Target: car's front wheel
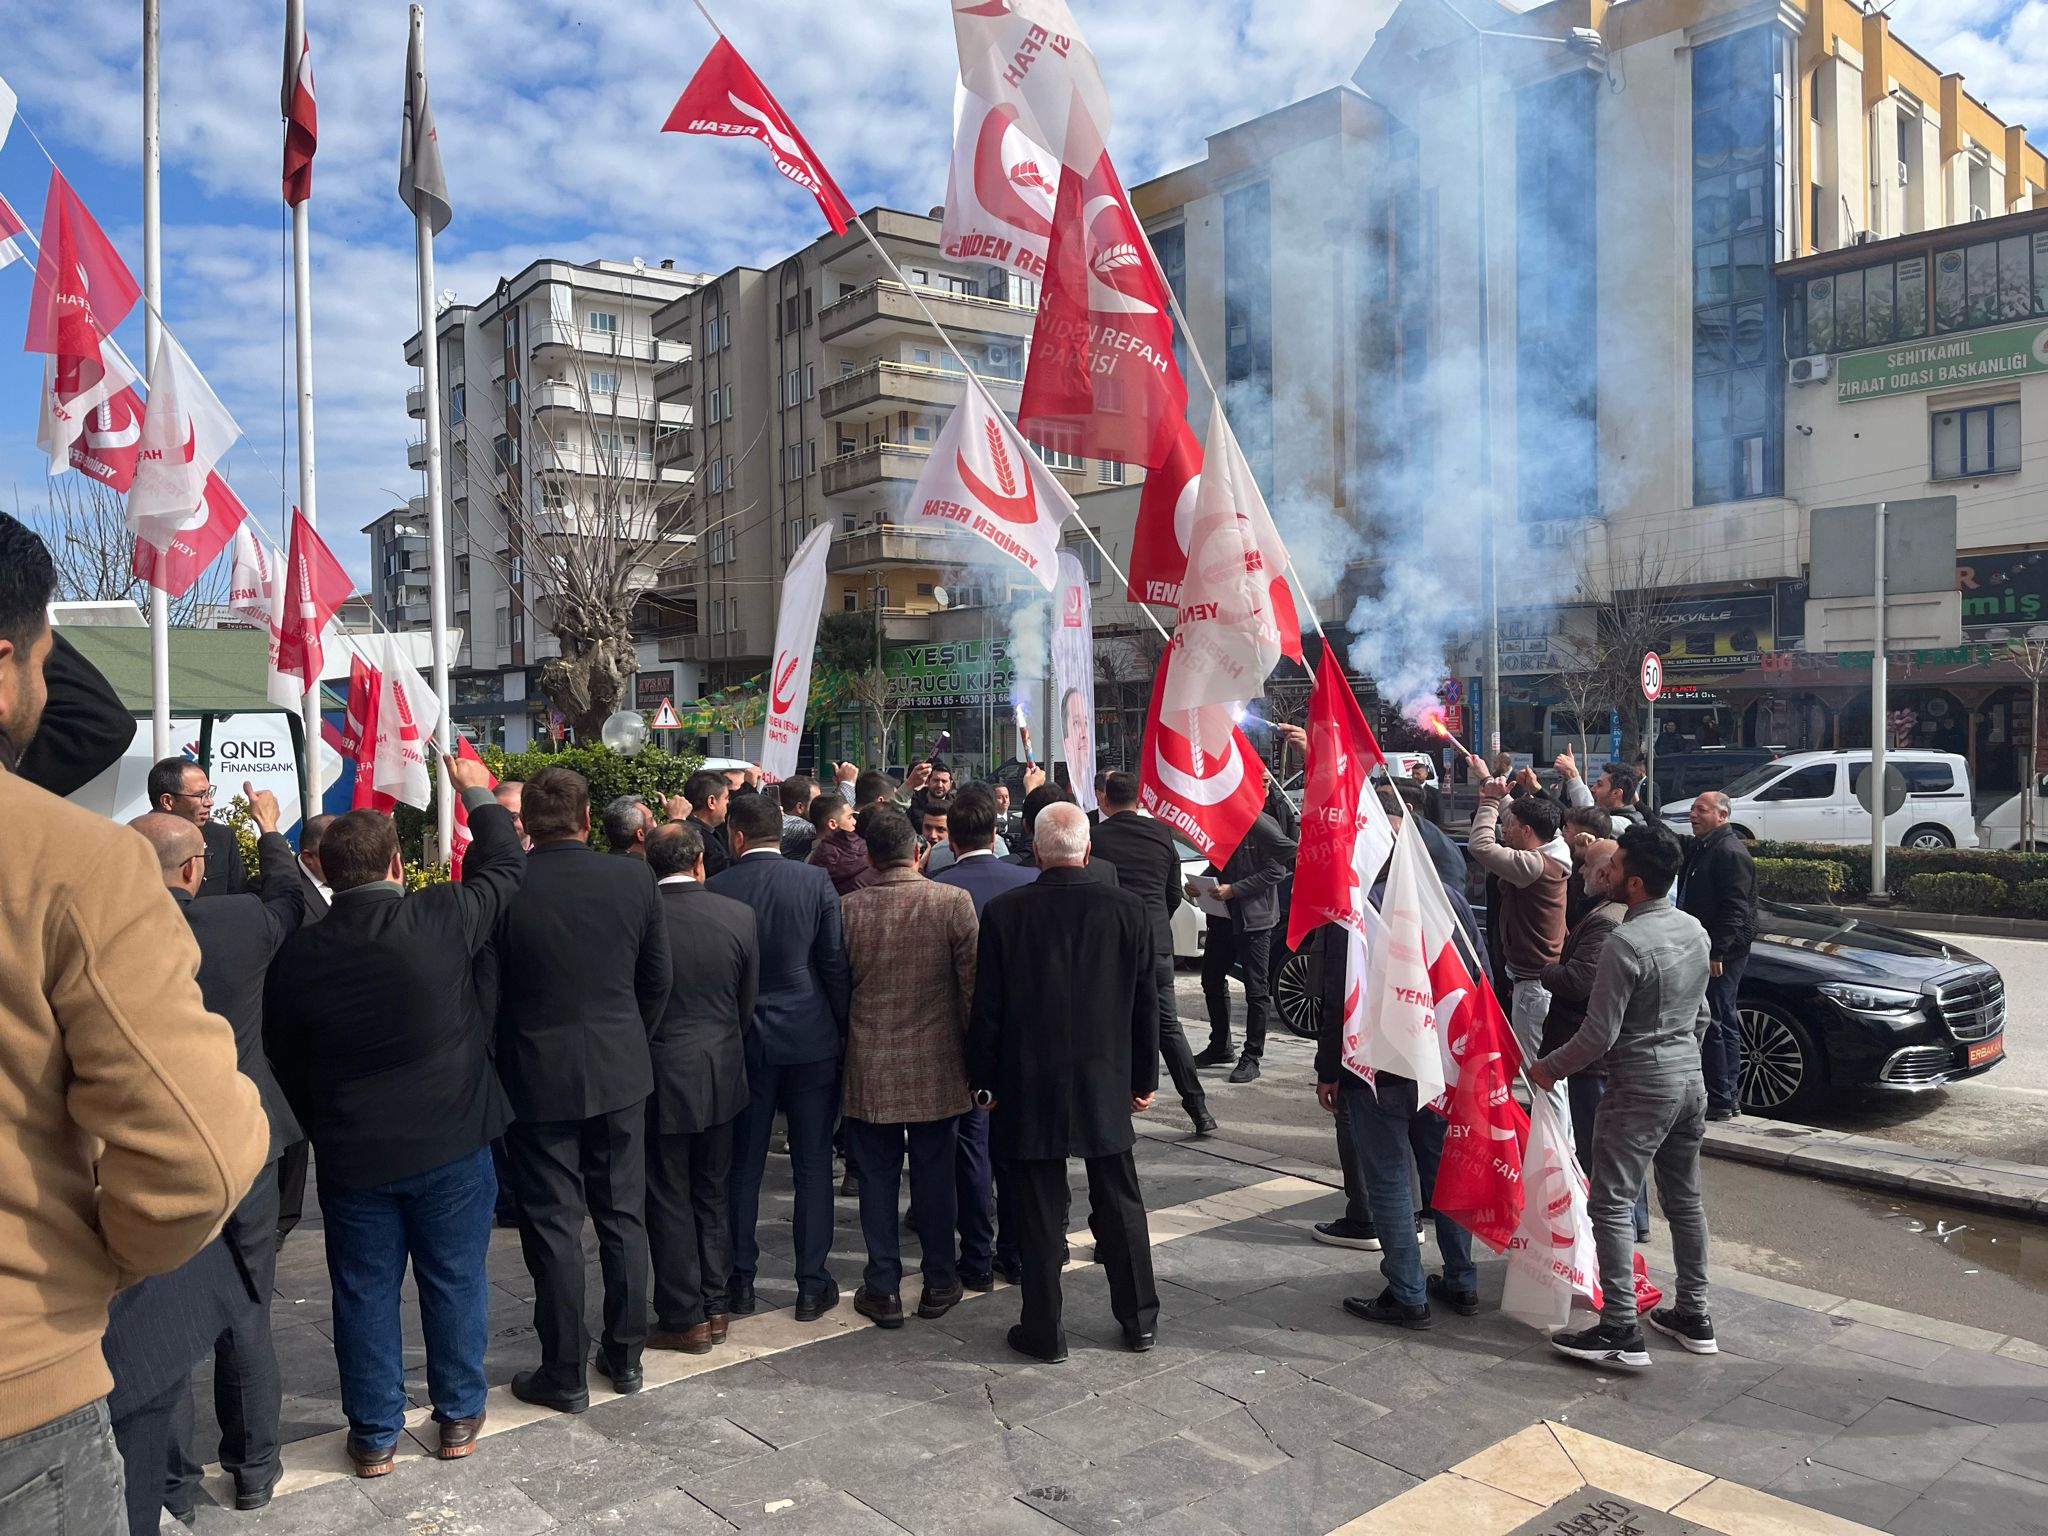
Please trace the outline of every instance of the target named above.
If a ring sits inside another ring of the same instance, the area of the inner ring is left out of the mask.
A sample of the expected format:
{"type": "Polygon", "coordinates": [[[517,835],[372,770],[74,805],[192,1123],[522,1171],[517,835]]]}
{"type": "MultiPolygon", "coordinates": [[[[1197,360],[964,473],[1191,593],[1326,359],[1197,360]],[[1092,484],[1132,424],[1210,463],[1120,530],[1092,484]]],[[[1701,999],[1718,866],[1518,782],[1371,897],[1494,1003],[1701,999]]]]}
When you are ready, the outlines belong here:
{"type": "Polygon", "coordinates": [[[1780,1004],[1744,999],[1739,1006],[1743,1053],[1738,1082],[1742,1110],[1769,1115],[1788,1115],[1811,1103],[1821,1090],[1824,1072],[1820,1054],[1806,1025],[1780,1004]]]}
{"type": "Polygon", "coordinates": [[[1298,1038],[1313,1040],[1319,1037],[1322,1009],[1320,963],[1317,946],[1311,941],[1298,951],[1278,946],[1273,977],[1273,992],[1275,1009],[1283,1025],[1298,1038]]]}

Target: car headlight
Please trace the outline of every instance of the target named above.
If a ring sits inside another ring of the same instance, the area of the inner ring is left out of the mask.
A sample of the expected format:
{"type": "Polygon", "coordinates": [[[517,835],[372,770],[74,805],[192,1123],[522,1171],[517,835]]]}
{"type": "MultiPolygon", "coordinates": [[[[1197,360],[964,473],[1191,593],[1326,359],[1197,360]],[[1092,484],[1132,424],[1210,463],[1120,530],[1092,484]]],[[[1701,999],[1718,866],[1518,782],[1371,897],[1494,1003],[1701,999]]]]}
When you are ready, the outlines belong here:
{"type": "Polygon", "coordinates": [[[1890,1014],[1909,1011],[1918,1006],[1920,1000],[1918,992],[1849,983],[1827,983],[1818,987],[1819,991],[1844,1007],[1857,1012],[1890,1014]]]}

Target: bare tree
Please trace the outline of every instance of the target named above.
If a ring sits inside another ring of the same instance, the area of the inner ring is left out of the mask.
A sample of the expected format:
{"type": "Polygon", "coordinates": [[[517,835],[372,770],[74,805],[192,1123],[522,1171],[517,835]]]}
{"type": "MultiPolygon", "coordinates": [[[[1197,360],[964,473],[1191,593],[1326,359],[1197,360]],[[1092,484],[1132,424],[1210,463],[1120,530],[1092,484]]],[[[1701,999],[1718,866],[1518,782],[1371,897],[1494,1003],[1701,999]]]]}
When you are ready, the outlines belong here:
{"type": "Polygon", "coordinates": [[[1588,675],[1587,696],[1620,711],[1626,742],[1640,734],[1634,727],[1639,714],[1629,703],[1637,697],[1637,673],[1644,653],[1663,650],[1690,600],[1682,589],[1697,578],[1697,562],[1680,562],[1671,556],[1666,546],[1644,543],[1619,548],[1610,542],[1598,556],[1591,540],[1581,546],[1577,559],[1576,582],[1579,600],[1592,608],[1593,633],[1572,646],[1573,669],[1588,675]]]}
{"type": "Polygon", "coordinates": [[[1135,772],[1149,695],[1166,643],[1148,627],[1124,635],[1098,637],[1094,649],[1096,678],[1112,690],[1119,741],[1118,755],[1124,767],[1135,772]]]}
{"type": "Polygon", "coordinates": [[[2009,641],[2004,648],[2006,656],[2029,681],[2031,721],[2027,757],[2020,775],[2021,797],[2020,801],[2021,845],[2025,851],[2034,852],[2040,830],[2036,823],[2036,787],[2039,776],[2036,766],[2039,760],[2044,678],[2048,680],[2048,639],[2025,638],[2009,641]]]}
{"type": "MultiPolygon", "coordinates": [[[[123,497],[104,483],[77,473],[48,478],[42,507],[22,510],[17,502],[17,516],[44,539],[56,568],[58,598],[70,601],[130,601],[147,608],[148,586],[132,572],[133,535],[127,527],[123,497]]],[[[223,601],[227,583],[220,561],[213,562],[185,594],[170,601],[170,624],[193,627],[212,615],[223,601]]]]}
{"type": "Polygon", "coordinates": [[[1619,701],[1610,694],[1608,670],[1598,665],[1597,643],[1558,636],[1551,641],[1551,655],[1563,665],[1551,678],[1571,710],[1576,724],[1579,760],[1582,766],[1591,758],[1587,721],[1597,711],[1618,707],[1619,701]]]}
{"type": "Polygon", "coordinates": [[[875,734],[872,745],[874,767],[887,768],[887,749],[895,725],[907,707],[907,697],[893,687],[893,681],[882,666],[875,665],[851,675],[850,690],[861,705],[865,716],[872,721],[875,734]]]}

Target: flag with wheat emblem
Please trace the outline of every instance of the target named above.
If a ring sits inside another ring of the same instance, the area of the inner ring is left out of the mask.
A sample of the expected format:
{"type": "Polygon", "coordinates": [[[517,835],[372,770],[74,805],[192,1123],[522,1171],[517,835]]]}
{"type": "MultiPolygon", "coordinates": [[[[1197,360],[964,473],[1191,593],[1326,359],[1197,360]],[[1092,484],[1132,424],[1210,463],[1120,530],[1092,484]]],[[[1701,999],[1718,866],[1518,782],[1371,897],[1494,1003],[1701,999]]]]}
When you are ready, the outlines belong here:
{"type": "Polygon", "coordinates": [[[1062,523],[1077,507],[1073,500],[980,387],[970,381],[934,446],[909,502],[911,520],[928,526],[952,528],[969,533],[1024,567],[1049,594],[1057,585],[1057,557],[1062,523]]]}

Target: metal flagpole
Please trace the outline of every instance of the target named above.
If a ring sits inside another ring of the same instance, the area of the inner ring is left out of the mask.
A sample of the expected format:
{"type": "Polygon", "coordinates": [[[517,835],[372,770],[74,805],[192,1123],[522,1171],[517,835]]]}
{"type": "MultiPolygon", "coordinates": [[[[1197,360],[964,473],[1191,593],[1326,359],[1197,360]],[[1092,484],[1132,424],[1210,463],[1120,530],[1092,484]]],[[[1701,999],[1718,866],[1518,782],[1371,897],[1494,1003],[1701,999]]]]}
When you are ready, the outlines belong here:
{"type": "MultiPolygon", "coordinates": [[[[432,687],[446,714],[452,710],[448,672],[444,469],[440,403],[437,322],[430,205],[415,210],[416,256],[423,392],[426,402],[427,479],[432,687]]],[[[452,788],[444,762],[437,766],[437,857],[445,861],[452,845],[453,817],[452,788]]],[[[420,57],[424,57],[424,12],[417,3],[410,8],[411,40],[420,57]]],[[[448,731],[445,736],[450,744],[455,733],[448,731]]]]}
{"type": "MultiPolygon", "coordinates": [[[[159,0],[143,0],[143,279],[145,295],[145,374],[154,360],[162,330],[161,243],[161,157],[159,49],[160,27],[159,0]]],[[[168,594],[158,586],[150,585],[148,615],[150,638],[152,721],[152,756],[159,760],[172,755],[168,594]]]]}
{"type": "MultiPolygon", "coordinates": [[[[292,208],[292,270],[296,357],[296,408],[299,508],[309,525],[317,528],[315,471],[312,332],[310,302],[310,241],[308,199],[302,198],[292,208]]],[[[316,677],[302,702],[305,774],[303,815],[311,816],[319,809],[322,789],[321,682],[316,677]]],[[[286,56],[290,69],[301,67],[304,45],[304,0],[286,0],[286,56]]]]}

